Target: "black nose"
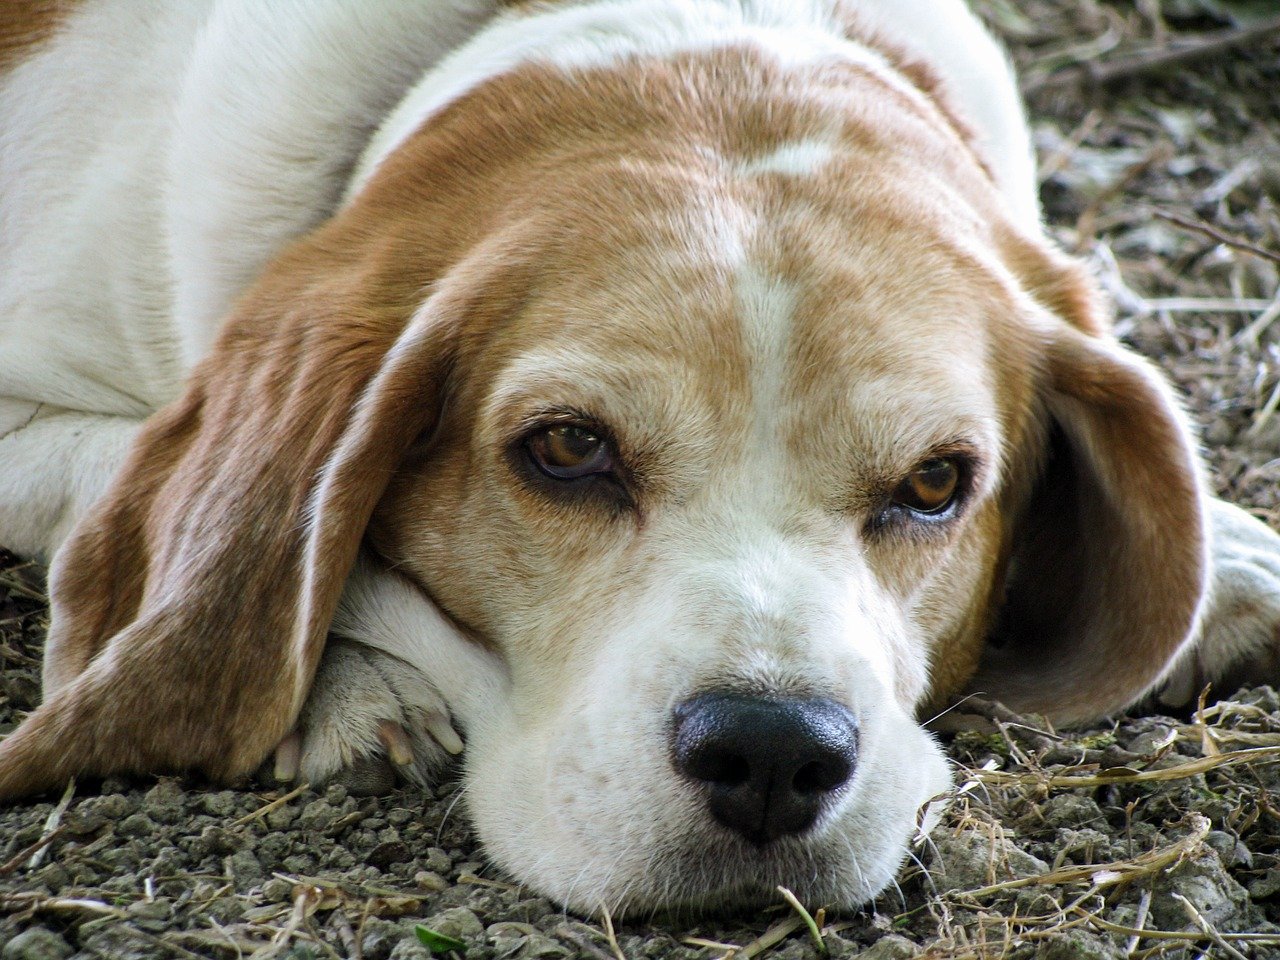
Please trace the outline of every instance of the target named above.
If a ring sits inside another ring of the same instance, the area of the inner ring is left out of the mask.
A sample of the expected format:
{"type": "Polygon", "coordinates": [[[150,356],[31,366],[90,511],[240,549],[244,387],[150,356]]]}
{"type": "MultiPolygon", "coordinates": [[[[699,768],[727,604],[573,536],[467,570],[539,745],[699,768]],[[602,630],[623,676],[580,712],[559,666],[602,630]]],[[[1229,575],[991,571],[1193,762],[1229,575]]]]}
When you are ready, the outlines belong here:
{"type": "Polygon", "coordinates": [[[857,720],[848,709],[829,699],[772,698],[713,691],[680,704],[674,711],[674,761],[678,772],[707,785],[710,812],[720,822],[758,845],[810,827],[832,795],[850,780],[856,766],[858,740],[857,720]]]}

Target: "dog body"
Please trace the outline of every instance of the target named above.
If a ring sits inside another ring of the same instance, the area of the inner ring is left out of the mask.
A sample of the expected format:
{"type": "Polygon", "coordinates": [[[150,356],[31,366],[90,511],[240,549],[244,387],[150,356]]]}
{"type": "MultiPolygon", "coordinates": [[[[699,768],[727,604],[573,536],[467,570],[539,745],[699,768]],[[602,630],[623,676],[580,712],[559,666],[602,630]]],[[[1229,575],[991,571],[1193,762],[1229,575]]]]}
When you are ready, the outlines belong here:
{"type": "Polygon", "coordinates": [[[784,883],[812,900],[856,905],[892,880],[921,805],[948,787],[947,763],[916,717],[972,685],[1070,723],[1126,706],[1159,683],[1265,661],[1275,646],[1277,542],[1266,528],[1205,496],[1190,435],[1163,381],[1111,338],[1088,277],[1042,238],[1026,129],[1003,55],[960,2],[667,0],[532,4],[499,13],[483,2],[85,3],[18,4],[0,53],[11,62],[0,90],[0,543],[55,562],[45,704],[0,746],[0,797],[46,788],[75,772],[193,768],[223,778],[247,773],[275,748],[282,770],[321,778],[380,750],[421,780],[466,730],[468,805],[489,854],[521,880],[580,909],[749,901],[784,883]]]}

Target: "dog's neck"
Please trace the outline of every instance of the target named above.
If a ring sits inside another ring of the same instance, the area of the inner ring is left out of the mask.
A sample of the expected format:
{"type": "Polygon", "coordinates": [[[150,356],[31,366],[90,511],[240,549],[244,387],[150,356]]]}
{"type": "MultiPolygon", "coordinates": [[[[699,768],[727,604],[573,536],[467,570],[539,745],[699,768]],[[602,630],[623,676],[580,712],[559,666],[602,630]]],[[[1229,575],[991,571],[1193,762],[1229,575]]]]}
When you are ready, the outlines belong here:
{"type": "Polygon", "coordinates": [[[734,46],[748,46],[772,55],[784,66],[838,61],[867,69],[909,97],[941,96],[954,105],[973,144],[1008,203],[1016,221],[1034,229],[1039,217],[1030,147],[1015,90],[993,41],[967,16],[961,0],[637,0],[566,0],[513,5],[431,70],[404,97],[377,130],[360,158],[346,193],[347,200],[363,186],[383,160],[433,116],[487,80],[528,64],[544,64],[571,71],[604,68],[636,57],[666,57],[734,46]],[[918,60],[941,66],[937,89],[925,91],[903,69],[903,62],[918,60]],[[1008,96],[992,98],[991,90],[1007,90],[1008,96]]]}

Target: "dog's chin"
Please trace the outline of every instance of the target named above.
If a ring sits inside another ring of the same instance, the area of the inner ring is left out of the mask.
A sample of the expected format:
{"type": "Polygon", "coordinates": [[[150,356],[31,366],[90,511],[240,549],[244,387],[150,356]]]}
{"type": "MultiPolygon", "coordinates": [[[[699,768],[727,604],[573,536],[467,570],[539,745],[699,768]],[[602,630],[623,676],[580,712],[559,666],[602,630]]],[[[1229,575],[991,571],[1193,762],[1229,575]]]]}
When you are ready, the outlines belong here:
{"type": "Polygon", "coordinates": [[[883,770],[869,770],[837,812],[805,833],[757,846],[712,820],[690,791],[678,788],[659,790],[631,808],[629,817],[594,818],[586,805],[549,810],[517,801],[516,808],[483,803],[484,790],[468,792],[473,820],[490,859],[513,879],[575,912],[590,916],[605,908],[614,916],[661,913],[683,916],[713,912],[720,913],[780,903],[779,887],[785,887],[811,907],[852,911],[872,899],[893,881],[917,832],[931,828],[944,805],[938,801],[951,788],[950,768],[936,744],[916,726],[918,736],[912,763],[896,764],[895,776],[886,779],[883,770]]]}
{"type": "Polygon", "coordinates": [[[880,850],[864,864],[852,842],[833,845],[811,844],[800,838],[755,847],[719,830],[710,830],[705,841],[687,842],[672,850],[655,852],[654,860],[663,867],[629,890],[608,891],[593,904],[589,896],[565,901],[568,908],[586,913],[598,912],[603,902],[614,915],[668,913],[679,916],[729,912],[780,904],[779,886],[788,889],[804,903],[838,909],[855,909],[874,897],[892,881],[906,853],[905,838],[894,838],[897,857],[880,850]]]}
{"type": "Polygon", "coordinates": [[[489,850],[506,872],[526,882],[531,889],[584,916],[598,915],[603,906],[614,918],[661,913],[682,917],[712,913],[726,913],[780,903],[779,887],[785,887],[806,904],[847,911],[865,904],[891,883],[907,853],[910,834],[870,838],[830,837],[816,842],[797,837],[756,846],[714,826],[663,845],[655,845],[638,871],[616,863],[595,862],[589,851],[582,850],[579,863],[560,874],[531,876],[529,863],[514,862],[501,851],[489,850]]]}

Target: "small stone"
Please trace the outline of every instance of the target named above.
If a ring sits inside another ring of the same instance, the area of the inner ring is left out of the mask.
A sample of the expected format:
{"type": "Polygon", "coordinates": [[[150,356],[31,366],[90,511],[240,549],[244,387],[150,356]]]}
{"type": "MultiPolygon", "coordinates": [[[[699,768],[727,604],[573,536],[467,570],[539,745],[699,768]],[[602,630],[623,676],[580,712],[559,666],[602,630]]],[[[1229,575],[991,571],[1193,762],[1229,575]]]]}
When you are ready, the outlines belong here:
{"type": "Polygon", "coordinates": [[[452,859],[446,851],[437,847],[433,847],[428,849],[422,861],[427,870],[443,875],[449,873],[453,865],[452,859]]]}
{"type": "Polygon", "coordinates": [[[1229,421],[1224,417],[1217,417],[1210,421],[1204,430],[1204,439],[1207,444],[1217,447],[1228,445],[1234,440],[1236,432],[1229,421]]]}
{"type": "Polygon", "coordinates": [[[536,897],[518,901],[504,912],[508,917],[515,920],[531,923],[540,918],[557,913],[557,908],[547,898],[536,897]]]}
{"type": "Polygon", "coordinates": [[[356,863],[355,857],[348,851],[342,848],[336,848],[327,855],[325,862],[328,867],[338,871],[345,871],[351,869],[356,863]]]}
{"type": "Polygon", "coordinates": [[[227,790],[204,794],[198,801],[198,806],[208,815],[225,818],[234,816],[238,811],[238,802],[241,794],[227,790]]]}
{"type": "Polygon", "coordinates": [[[125,818],[116,829],[118,834],[128,837],[144,837],[152,835],[157,830],[157,825],[153,819],[144,813],[135,813],[125,818]]]}
{"type": "Polygon", "coordinates": [[[513,940],[522,937],[541,933],[538,929],[531,924],[511,921],[502,921],[490,925],[486,929],[486,933],[490,940],[494,941],[503,940],[513,940]]]}
{"type": "Polygon", "coordinates": [[[407,939],[416,940],[411,931],[404,930],[396,923],[381,918],[371,917],[364,921],[361,933],[361,956],[367,960],[387,960],[396,944],[407,939]]]}
{"type": "Polygon", "coordinates": [[[302,829],[319,831],[329,828],[341,815],[340,808],[341,800],[337,805],[331,802],[328,793],[326,799],[309,802],[297,818],[297,826],[302,829]]]}
{"type": "Polygon", "coordinates": [[[74,953],[72,947],[57,933],[41,927],[32,927],[18,934],[0,949],[0,957],[4,960],[65,960],[74,953]]]}
{"type": "Polygon", "coordinates": [[[222,924],[229,924],[237,922],[245,915],[245,903],[242,899],[235,897],[223,897],[218,899],[211,901],[203,908],[202,913],[222,924]]]}
{"type": "Polygon", "coordinates": [[[907,938],[894,934],[888,934],[883,936],[867,950],[855,955],[857,960],[906,960],[916,956],[919,951],[918,947],[907,938]]]}
{"type": "Polygon", "coordinates": [[[1167,747],[1172,741],[1176,734],[1172,727],[1152,720],[1148,720],[1142,724],[1142,729],[1123,746],[1132,753],[1147,757],[1167,747]]]}
{"type": "Polygon", "coordinates": [[[1253,864],[1253,856],[1247,847],[1231,834],[1220,830],[1213,830],[1206,837],[1206,844],[1217,852],[1223,863],[1229,867],[1240,867],[1251,868],[1253,864]]]}
{"type": "Polygon", "coordinates": [[[270,902],[292,902],[293,883],[277,878],[272,878],[264,883],[261,888],[263,897],[270,902]]]}
{"type": "Polygon", "coordinates": [[[259,860],[264,864],[264,870],[283,872],[296,875],[311,875],[316,872],[315,859],[307,855],[291,855],[280,859],[272,860],[260,855],[259,860]]]}
{"type": "Polygon", "coordinates": [[[1251,897],[1256,900],[1269,898],[1280,892],[1280,869],[1272,867],[1264,875],[1252,881],[1249,885],[1248,890],[1251,897]]]}
{"type": "Polygon", "coordinates": [[[334,783],[328,786],[325,792],[325,800],[330,806],[337,807],[342,807],[348,798],[348,791],[343,785],[334,783]]]}
{"type": "Polygon", "coordinates": [[[394,826],[401,827],[407,825],[414,817],[414,813],[408,809],[402,808],[395,808],[387,813],[386,818],[389,823],[394,826]]]}
{"type": "Polygon", "coordinates": [[[141,928],[153,931],[163,931],[168,925],[173,913],[172,904],[166,900],[159,899],[152,901],[138,901],[128,905],[126,911],[134,923],[141,928]]]}
{"type": "Polygon", "coordinates": [[[187,796],[179,780],[172,778],[163,778],[143,796],[143,806],[155,821],[165,824],[173,824],[178,822],[186,815],[185,804],[187,796]]]}
{"type": "Polygon", "coordinates": [[[239,850],[226,859],[227,872],[236,880],[237,889],[251,885],[263,879],[264,873],[260,863],[253,853],[248,850],[239,850]]]}
{"type": "Polygon", "coordinates": [[[1042,943],[1034,955],[1037,960],[1122,960],[1126,953],[1116,945],[1101,937],[1077,930],[1071,930],[1042,943]]]}
{"type": "Polygon", "coordinates": [[[388,960],[433,960],[434,955],[414,937],[410,938],[403,938],[396,942],[392,948],[388,960]]]}
{"type": "Polygon", "coordinates": [[[424,922],[424,926],[442,935],[462,940],[482,940],[485,935],[484,926],[474,912],[464,907],[456,907],[433,914],[424,922]]]}
{"type": "Polygon", "coordinates": [[[571,956],[572,952],[564,945],[558,941],[544,934],[539,933],[529,935],[521,938],[513,944],[514,950],[510,952],[505,952],[504,956],[511,957],[515,960],[537,960],[537,958],[554,958],[571,956]]]}
{"type": "Polygon", "coordinates": [[[1045,862],[1023,851],[1006,838],[997,835],[993,838],[975,831],[965,831],[956,836],[944,835],[936,839],[933,864],[938,891],[975,889],[1003,881],[1037,875],[1047,872],[1048,866],[1045,862]]]}
{"type": "Polygon", "coordinates": [[[235,833],[220,826],[210,826],[203,829],[199,837],[192,843],[192,852],[198,856],[211,854],[218,856],[224,856],[235,852],[241,845],[241,838],[235,833]]]}
{"type": "Polygon", "coordinates": [[[393,864],[403,862],[411,859],[412,855],[406,844],[398,840],[378,844],[366,857],[367,862],[380,870],[386,870],[393,864]]]}
{"type": "Polygon", "coordinates": [[[60,890],[69,883],[69,876],[65,868],[60,863],[51,863],[45,865],[29,877],[29,881],[38,886],[42,886],[51,890],[60,890]]]}
{"type": "Polygon", "coordinates": [[[299,809],[292,802],[271,810],[266,816],[266,821],[271,830],[284,830],[290,828],[299,815],[299,809]]]}
{"type": "Polygon", "coordinates": [[[449,882],[439,874],[431,871],[417,871],[413,877],[413,884],[419,889],[428,892],[439,892],[449,888],[449,882]]]}
{"type": "Polygon", "coordinates": [[[1056,827],[1081,827],[1105,823],[1105,818],[1097,803],[1088,797],[1073,793],[1063,793],[1049,798],[1040,808],[1046,822],[1056,827]]]}
{"type": "Polygon", "coordinates": [[[1216,853],[1207,852],[1193,860],[1185,860],[1169,872],[1162,874],[1156,883],[1152,898],[1151,917],[1152,925],[1165,929],[1178,929],[1191,921],[1185,907],[1170,894],[1177,893],[1188,900],[1209,923],[1227,928],[1248,908],[1247,892],[1226,871],[1216,853]]]}

